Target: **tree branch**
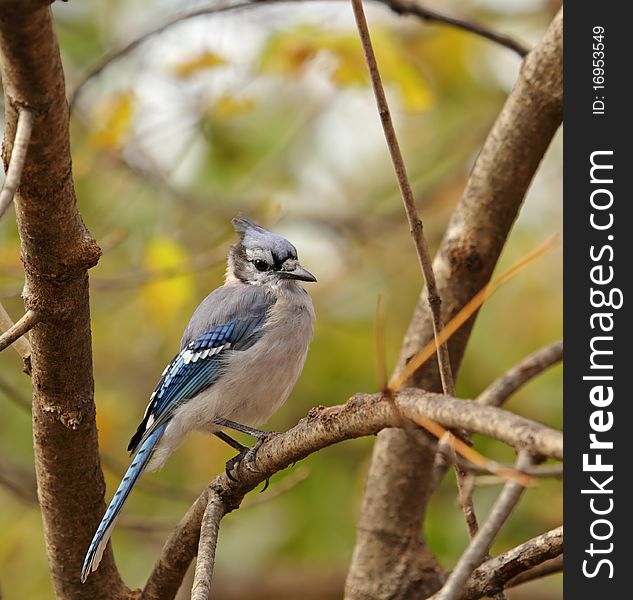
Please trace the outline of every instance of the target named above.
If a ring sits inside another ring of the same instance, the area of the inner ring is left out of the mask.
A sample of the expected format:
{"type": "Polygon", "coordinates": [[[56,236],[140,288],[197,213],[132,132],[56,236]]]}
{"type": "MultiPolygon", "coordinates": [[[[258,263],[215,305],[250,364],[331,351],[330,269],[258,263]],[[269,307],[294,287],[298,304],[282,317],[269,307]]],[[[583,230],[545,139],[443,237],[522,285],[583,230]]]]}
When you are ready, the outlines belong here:
{"type": "Polygon", "coordinates": [[[519,389],[533,378],[562,360],[563,356],[563,341],[559,340],[541,349],[527,357],[496,380],[477,397],[476,402],[492,406],[501,406],[519,389]]]}
{"type": "Polygon", "coordinates": [[[36,325],[42,321],[42,315],[40,312],[33,310],[28,310],[25,315],[0,336],[0,351],[15,343],[23,336],[31,330],[36,325]]]}
{"type": "MultiPolygon", "coordinates": [[[[434,336],[436,340],[439,332],[443,327],[441,312],[441,298],[438,292],[430,254],[424,233],[423,224],[418,212],[393,123],[372,44],[368,26],[364,12],[362,0],[351,0],[355,18],[377,105],[378,110],[409,225],[419,263],[426,283],[427,299],[433,322],[434,336]]],[[[454,395],[454,387],[446,343],[436,347],[440,369],[440,373],[444,394],[454,395]]]]}
{"type": "MultiPolygon", "coordinates": [[[[444,325],[441,313],[441,298],[438,291],[430,254],[424,231],[423,223],[418,212],[393,123],[372,44],[369,30],[363,7],[362,0],[352,0],[352,6],[364,55],[370,76],[378,110],[394,169],[418,259],[426,284],[427,300],[432,319],[434,337],[442,389],[445,395],[454,395],[454,383],[447,343],[438,343],[438,336],[444,325]]],[[[455,464],[456,478],[460,500],[460,505],[464,514],[470,537],[474,536],[478,527],[469,486],[466,483],[466,474],[459,465],[455,464]]]]}
{"type": "Polygon", "coordinates": [[[515,587],[522,584],[554,574],[562,572],[564,566],[563,553],[554,558],[550,559],[535,567],[518,575],[510,580],[507,584],[507,588],[515,587]]]}
{"type": "Polygon", "coordinates": [[[15,136],[13,144],[9,165],[6,171],[6,177],[0,193],[0,220],[13,200],[17,187],[20,181],[32,130],[33,120],[33,115],[31,111],[25,108],[19,109],[15,136]]]}
{"type": "Polygon", "coordinates": [[[421,418],[430,419],[447,427],[461,428],[492,437],[518,448],[556,458],[562,457],[562,433],[504,410],[416,389],[405,389],[392,398],[379,394],[357,394],[342,405],[330,407],[316,407],[292,429],[269,439],[258,450],[254,464],[259,473],[254,473],[240,465],[237,474],[238,482],[232,482],[223,474],[219,475],[201,495],[169,537],[142,595],[142,600],[163,600],[175,593],[196,551],[202,519],[210,498],[214,494],[223,504],[225,514],[238,508],[245,494],[279,471],[323,448],[345,440],[374,434],[387,427],[403,427],[403,417],[414,421],[421,418]]]}
{"type": "MultiPolygon", "coordinates": [[[[445,321],[455,315],[489,280],[534,174],[562,118],[562,11],[554,20],[543,39],[525,59],[517,82],[485,142],[474,166],[463,195],[452,217],[433,265],[444,307],[443,314],[445,321]]],[[[426,506],[432,490],[434,451],[420,443],[420,436],[393,429],[378,434],[368,476],[355,547],[346,585],[346,598],[350,600],[413,599],[424,593],[430,594],[441,585],[439,571],[420,534],[426,506]]],[[[433,337],[432,321],[425,298],[421,297],[412,319],[400,354],[399,369],[433,337]]],[[[457,372],[474,321],[474,317],[448,341],[453,373],[457,372]]],[[[412,384],[430,390],[440,390],[437,365],[430,361],[413,378],[412,384]]]]}
{"type": "Polygon", "coordinates": [[[529,50],[526,46],[515,40],[509,36],[496,32],[480,24],[468,20],[450,16],[425,8],[415,1],[409,0],[377,0],[386,5],[398,14],[405,15],[414,15],[426,21],[439,23],[452,26],[484,38],[511,50],[523,58],[528,54],[529,50]]]}
{"type": "Polygon", "coordinates": [[[539,564],[545,567],[548,560],[562,555],[563,549],[563,526],[559,527],[534,538],[500,555],[485,562],[475,569],[467,583],[462,600],[473,600],[493,594],[505,587],[512,587],[529,580],[555,572],[561,564],[555,563],[545,569],[538,569],[539,564]]]}
{"type": "MultiPolygon", "coordinates": [[[[12,346],[22,359],[24,372],[30,375],[31,371],[30,359],[31,351],[30,343],[27,336],[22,336],[13,342],[12,346]]],[[[1,302],[0,303],[0,331],[5,332],[12,328],[15,324],[1,302]]],[[[29,404],[29,411],[30,409],[30,402],[29,404]]]]}
{"type": "MultiPolygon", "coordinates": [[[[464,586],[474,570],[481,562],[488,553],[493,541],[522,496],[526,488],[510,480],[503,488],[483,525],[460,558],[441,590],[432,596],[432,600],[458,600],[461,596],[464,586]]],[[[517,461],[517,470],[521,469],[532,464],[532,460],[528,452],[521,452],[517,461]]]]}
{"type": "MultiPolygon", "coordinates": [[[[303,0],[253,0],[248,2],[239,2],[235,4],[224,6],[213,4],[181,12],[159,25],[135,38],[122,47],[107,54],[85,75],[76,86],[69,99],[70,110],[73,110],[78,98],[86,84],[99,75],[113,63],[124,57],[130,52],[152,37],[159,34],[180,23],[202,16],[238,11],[264,5],[301,2],[303,0]]],[[[424,21],[448,25],[471,33],[503,46],[515,52],[522,57],[528,53],[528,49],[517,41],[506,35],[498,33],[480,24],[467,20],[449,16],[423,7],[414,2],[407,0],[374,0],[378,3],[383,4],[397,14],[404,15],[412,15],[420,18],[424,21]]]]}
{"type": "Polygon", "coordinates": [[[191,600],[206,600],[210,597],[211,583],[213,572],[220,522],[225,513],[224,505],[216,494],[211,493],[201,523],[197,557],[191,596],[191,600]]]}
{"type": "Polygon", "coordinates": [[[32,129],[21,178],[14,201],[25,273],[24,301],[26,310],[46,315],[46,319],[31,331],[33,396],[32,415],[35,467],[46,548],[55,595],[60,600],[116,600],[129,597],[115,567],[111,550],[107,550],[99,571],[83,587],[79,580],[82,558],[105,508],[104,497],[105,486],[99,462],[95,415],[87,270],[98,262],[100,251],[78,215],[73,185],[64,76],[58,46],[51,21],[50,2],[43,0],[3,2],[0,12],[0,59],[5,111],[4,166],[8,168],[21,110],[28,109],[33,115],[32,129]]]}

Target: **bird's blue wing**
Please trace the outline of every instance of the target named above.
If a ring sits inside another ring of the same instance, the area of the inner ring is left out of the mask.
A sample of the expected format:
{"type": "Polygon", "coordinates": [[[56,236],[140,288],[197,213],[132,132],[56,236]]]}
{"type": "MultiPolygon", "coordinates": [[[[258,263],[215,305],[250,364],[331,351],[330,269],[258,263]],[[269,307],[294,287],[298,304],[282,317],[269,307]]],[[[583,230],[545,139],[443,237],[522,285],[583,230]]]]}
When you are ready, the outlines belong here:
{"type": "Polygon", "coordinates": [[[165,370],[151,397],[142,422],[129,443],[128,450],[132,452],[159,426],[171,418],[174,410],[184,402],[194,397],[215,382],[222,372],[228,352],[244,350],[250,347],[259,339],[263,325],[267,317],[267,306],[262,306],[261,310],[253,311],[241,318],[233,319],[223,324],[210,327],[188,343],[170,363],[165,370]]]}

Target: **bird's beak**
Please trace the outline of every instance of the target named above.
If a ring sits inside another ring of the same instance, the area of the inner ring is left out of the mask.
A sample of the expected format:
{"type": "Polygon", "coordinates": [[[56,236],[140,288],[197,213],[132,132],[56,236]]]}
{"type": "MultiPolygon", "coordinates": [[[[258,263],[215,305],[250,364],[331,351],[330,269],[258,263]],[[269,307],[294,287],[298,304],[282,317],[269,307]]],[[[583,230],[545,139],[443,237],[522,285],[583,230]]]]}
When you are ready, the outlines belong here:
{"type": "Polygon", "coordinates": [[[299,264],[297,263],[296,267],[292,270],[286,271],[282,271],[281,275],[283,278],[308,282],[316,282],[317,280],[314,275],[313,275],[299,264]]]}

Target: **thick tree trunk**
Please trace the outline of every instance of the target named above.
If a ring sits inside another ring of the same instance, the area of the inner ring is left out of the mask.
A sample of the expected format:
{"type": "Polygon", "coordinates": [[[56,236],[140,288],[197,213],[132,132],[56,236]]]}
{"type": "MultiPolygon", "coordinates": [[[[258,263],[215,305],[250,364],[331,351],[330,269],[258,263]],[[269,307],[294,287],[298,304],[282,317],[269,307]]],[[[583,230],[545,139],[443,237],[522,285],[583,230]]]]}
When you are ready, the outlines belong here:
{"type": "Polygon", "coordinates": [[[79,580],[81,564],[92,534],[104,509],[104,481],[98,457],[92,366],[88,279],[87,270],[98,262],[100,251],[84,225],[77,210],[72,178],[65,85],[58,45],[52,27],[48,3],[32,1],[5,1],[0,5],[0,49],[5,100],[5,135],[3,158],[6,167],[11,153],[19,109],[27,107],[34,115],[33,130],[15,203],[25,275],[24,298],[26,309],[39,312],[43,319],[32,331],[33,435],[36,473],[48,558],[57,599],[115,599],[127,596],[127,590],[120,579],[109,549],[100,569],[83,587],[79,580]]]}
{"type": "MultiPolygon", "coordinates": [[[[465,191],[453,215],[434,263],[434,270],[442,301],[443,314],[445,323],[489,281],[527,190],[547,148],[562,119],[562,10],[554,20],[541,42],[525,59],[518,81],[487,139],[477,160],[465,191]]],[[[427,502],[432,492],[434,448],[426,436],[393,429],[379,433],[374,449],[359,524],[356,544],[346,585],[346,598],[350,600],[415,599],[428,597],[429,589],[438,588],[441,582],[434,560],[426,549],[421,531],[427,502]],[[427,438],[427,444],[420,444],[423,436],[427,438]]],[[[400,367],[433,337],[432,322],[426,299],[421,297],[406,336],[400,357],[400,367]]],[[[449,348],[453,370],[456,374],[474,322],[474,317],[450,339],[449,348]]],[[[428,362],[413,378],[412,384],[427,390],[441,391],[435,360],[428,362]]]]}

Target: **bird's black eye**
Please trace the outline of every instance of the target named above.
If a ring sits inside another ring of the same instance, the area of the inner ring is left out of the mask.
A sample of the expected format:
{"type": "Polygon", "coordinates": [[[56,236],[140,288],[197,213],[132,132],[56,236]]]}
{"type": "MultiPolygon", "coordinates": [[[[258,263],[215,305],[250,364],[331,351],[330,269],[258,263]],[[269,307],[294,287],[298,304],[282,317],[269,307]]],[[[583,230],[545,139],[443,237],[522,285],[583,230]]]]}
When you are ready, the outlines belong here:
{"type": "Polygon", "coordinates": [[[255,267],[258,271],[263,271],[261,272],[268,270],[269,266],[267,262],[263,260],[254,260],[253,263],[255,267]]]}

